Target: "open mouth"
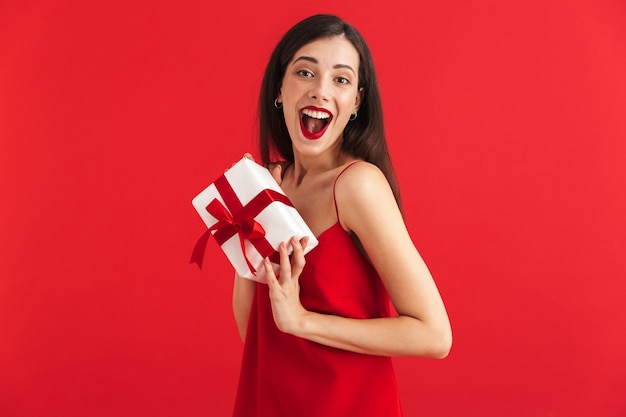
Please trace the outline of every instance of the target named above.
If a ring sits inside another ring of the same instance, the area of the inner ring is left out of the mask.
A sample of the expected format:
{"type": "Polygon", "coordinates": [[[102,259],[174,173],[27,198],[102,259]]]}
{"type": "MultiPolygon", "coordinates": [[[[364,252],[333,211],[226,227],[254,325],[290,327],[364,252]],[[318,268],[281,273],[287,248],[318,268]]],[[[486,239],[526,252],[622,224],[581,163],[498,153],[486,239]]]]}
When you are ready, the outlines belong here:
{"type": "Polygon", "coordinates": [[[324,134],[332,118],[332,114],[326,110],[313,107],[307,107],[301,110],[300,119],[301,129],[305,137],[309,139],[318,139],[324,134]]]}

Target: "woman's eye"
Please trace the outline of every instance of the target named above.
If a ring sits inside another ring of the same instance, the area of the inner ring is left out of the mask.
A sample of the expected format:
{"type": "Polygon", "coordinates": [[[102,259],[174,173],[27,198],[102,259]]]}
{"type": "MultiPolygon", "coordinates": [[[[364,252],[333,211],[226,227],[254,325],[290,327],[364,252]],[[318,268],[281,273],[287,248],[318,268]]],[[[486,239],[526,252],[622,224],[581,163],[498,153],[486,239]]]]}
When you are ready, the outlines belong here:
{"type": "Polygon", "coordinates": [[[336,81],[341,84],[350,84],[350,80],[344,77],[339,77],[335,79],[337,80],[336,81]]]}
{"type": "Polygon", "coordinates": [[[301,70],[297,71],[297,74],[304,77],[312,77],[313,75],[310,71],[306,70],[301,70]]]}

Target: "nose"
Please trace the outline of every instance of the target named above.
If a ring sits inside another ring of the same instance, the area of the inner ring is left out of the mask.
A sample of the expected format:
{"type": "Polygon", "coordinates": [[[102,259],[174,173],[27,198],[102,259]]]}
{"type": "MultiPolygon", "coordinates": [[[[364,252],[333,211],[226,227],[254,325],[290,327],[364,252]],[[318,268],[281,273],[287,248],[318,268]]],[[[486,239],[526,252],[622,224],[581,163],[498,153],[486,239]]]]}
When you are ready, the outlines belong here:
{"type": "Polygon", "coordinates": [[[309,96],[314,99],[322,101],[329,101],[329,86],[327,81],[320,77],[316,79],[309,92],[309,96]]]}

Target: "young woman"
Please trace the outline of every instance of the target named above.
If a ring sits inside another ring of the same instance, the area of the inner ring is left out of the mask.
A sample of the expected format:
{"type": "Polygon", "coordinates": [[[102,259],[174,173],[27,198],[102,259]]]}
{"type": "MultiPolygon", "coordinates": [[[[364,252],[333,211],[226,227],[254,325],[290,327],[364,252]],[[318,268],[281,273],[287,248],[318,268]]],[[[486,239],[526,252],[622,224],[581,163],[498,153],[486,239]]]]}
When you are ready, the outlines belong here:
{"type": "Polygon", "coordinates": [[[268,286],[236,276],[233,294],[234,315],[245,346],[234,417],[260,416],[271,417],[398,416],[402,414],[390,356],[412,356],[445,358],[451,346],[451,329],[444,305],[430,273],[411,240],[399,209],[397,188],[385,140],[380,98],[371,55],[362,37],[353,27],[334,16],[317,15],[300,22],[287,32],[274,50],[265,73],[260,99],[260,150],[263,163],[269,166],[286,194],[319,240],[319,246],[303,257],[306,240],[284,242],[279,249],[281,261],[278,277],[266,262],[268,286]],[[276,158],[284,162],[278,165],[271,164],[276,158]],[[294,253],[289,257],[287,250],[291,245],[294,253]]]}

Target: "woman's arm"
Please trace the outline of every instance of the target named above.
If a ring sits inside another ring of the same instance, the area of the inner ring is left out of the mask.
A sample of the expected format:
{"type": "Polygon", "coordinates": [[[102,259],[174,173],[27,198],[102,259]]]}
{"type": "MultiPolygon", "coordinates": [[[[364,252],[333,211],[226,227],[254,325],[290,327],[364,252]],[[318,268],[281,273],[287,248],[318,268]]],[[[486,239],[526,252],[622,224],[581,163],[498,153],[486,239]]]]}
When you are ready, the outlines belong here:
{"type": "Polygon", "coordinates": [[[242,277],[235,273],[233,293],[233,312],[239,333],[243,341],[245,340],[249,317],[254,295],[256,288],[256,283],[253,281],[242,277]]]}
{"type": "Polygon", "coordinates": [[[399,316],[379,319],[353,319],[310,312],[304,309],[299,300],[299,275],[304,265],[301,243],[293,240],[294,255],[290,262],[285,247],[281,248],[281,271],[279,281],[268,270],[268,280],[275,322],[281,330],[325,345],[362,353],[390,356],[414,356],[442,358],[448,355],[452,341],[451,328],[443,302],[429,271],[411,240],[390,188],[384,176],[374,165],[359,163],[350,168],[341,176],[336,185],[336,201],[342,226],[356,234],[381,278],[399,316]]]}

